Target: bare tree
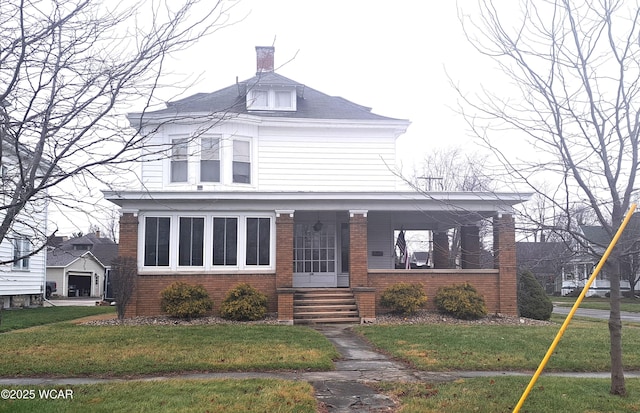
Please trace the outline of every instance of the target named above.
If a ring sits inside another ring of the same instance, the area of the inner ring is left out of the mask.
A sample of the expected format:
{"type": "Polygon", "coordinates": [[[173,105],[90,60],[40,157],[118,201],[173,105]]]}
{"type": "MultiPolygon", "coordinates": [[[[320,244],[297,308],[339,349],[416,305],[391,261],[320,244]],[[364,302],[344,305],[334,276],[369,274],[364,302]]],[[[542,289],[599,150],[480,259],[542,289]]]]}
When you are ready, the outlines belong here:
{"type": "MultiPolygon", "coordinates": [[[[0,207],[0,242],[12,236],[12,228],[18,223],[32,230],[30,238],[33,245],[28,254],[34,254],[43,249],[52,233],[43,233],[42,227],[32,224],[28,216],[49,203],[70,203],[81,198],[72,191],[52,197],[49,191],[62,183],[76,180],[81,185],[97,181],[108,185],[115,172],[123,173],[131,162],[139,159],[145,136],[141,131],[125,132],[119,116],[132,104],[142,108],[143,113],[158,101],[157,92],[167,86],[162,84],[166,70],[166,59],[229,23],[229,8],[224,1],[183,0],[179,1],[99,2],[87,0],[6,0],[0,8],[0,137],[2,141],[0,160],[3,166],[12,165],[10,170],[3,169],[2,189],[3,201],[0,207]]],[[[184,86],[183,80],[172,78],[171,85],[184,86]]],[[[156,148],[158,154],[165,154],[168,148],[156,148]]],[[[24,257],[14,257],[3,264],[24,257]]]]}
{"type": "Polygon", "coordinates": [[[110,286],[113,292],[118,319],[124,319],[126,307],[132,296],[134,291],[135,278],[137,274],[137,263],[135,259],[130,257],[118,257],[112,264],[112,266],[109,277],[110,286]]]}
{"type": "MultiPolygon", "coordinates": [[[[572,207],[578,204],[588,207],[598,223],[613,237],[631,203],[636,199],[635,180],[640,163],[638,157],[638,138],[640,131],[640,9],[637,3],[618,0],[523,0],[517,3],[480,0],[478,11],[458,10],[467,39],[483,55],[491,58],[506,78],[498,79],[506,88],[484,87],[471,97],[455,85],[463,101],[461,108],[472,130],[497,156],[512,176],[546,198],[555,214],[562,214],[564,229],[579,242],[584,242],[574,230],[576,217],[572,215],[572,207]],[[550,185],[546,192],[537,182],[543,181],[550,185]],[[508,145],[499,144],[504,135],[508,135],[508,145]]],[[[613,253],[607,265],[611,286],[609,329],[611,345],[611,394],[626,395],[622,361],[619,264],[626,251],[619,247],[613,253]]]]}
{"type": "MultiPolygon", "coordinates": [[[[425,157],[420,167],[415,170],[411,182],[411,186],[427,194],[432,191],[491,191],[495,189],[493,179],[488,175],[486,169],[482,167],[486,164],[487,156],[476,152],[468,153],[458,146],[437,148],[429,152],[425,157]]],[[[460,263],[461,245],[461,235],[459,227],[455,227],[448,231],[451,245],[449,251],[449,267],[454,268],[460,263]]],[[[479,220],[478,224],[480,229],[480,240],[487,239],[492,230],[492,224],[486,220],[479,220]]]]}
{"type": "Polygon", "coordinates": [[[471,154],[464,151],[461,147],[452,146],[450,147],[436,148],[426,155],[420,167],[414,171],[413,184],[419,188],[423,188],[428,191],[482,191],[492,189],[492,180],[483,167],[486,162],[487,156],[476,153],[471,154]]]}

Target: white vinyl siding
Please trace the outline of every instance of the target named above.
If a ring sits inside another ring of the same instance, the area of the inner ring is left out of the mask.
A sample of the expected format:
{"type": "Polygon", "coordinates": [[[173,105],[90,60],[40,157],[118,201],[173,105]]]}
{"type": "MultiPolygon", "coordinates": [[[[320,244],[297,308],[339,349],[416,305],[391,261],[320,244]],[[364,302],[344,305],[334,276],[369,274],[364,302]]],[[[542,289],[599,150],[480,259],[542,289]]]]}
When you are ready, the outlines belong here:
{"type": "Polygon", "coordinates": [[[141,165],[144,189],[178,191],[191,190],[242,191],[250,190],[265,191],[391,191],[408,189],[405,183],[394,173],[400,160],[396,159],[396,138],[394,129],[365,124],[360,126],[347,124],[336,125],[325,121],[278,120],[262,118],[253,118],[245,120],[232,120],[222,121],[202,134],[203,126],[174,124],[162,127],[156,136],[149,139],[150,145],[162,146],[162,141],[166,146],[171,138],[195,136],[219,137],[220,182],[209,182],[200,180],[201,150],[199,137],[191,139],[189,152],[191,156],[188,168],[188,182],[174,184],[170,180],[170,161],[166,155],[164,160],[150,154],[141,165]],[[243,165],[250,164],[249,177],[250,183],[234,182],[234,145],[235,141],[250,142],[248,162],[243,165]]]}
{"type": "Polygon", "coordinates": [[[394,268],[394,250],[395,242],[391,215],[383,212],[372,212],[368,212],[367,225],[368,269],[390,269],[394,268]],[[373,251],[379,252],[374,256],[373,251]],[[381,251],[382,255],[378,255],[381,251]]]}
{"type": "Polygon", "coordinates": [[[261,190],[357,191],[374,191],[397,190],[397,178],[392,171],[395,166],[395,141],[387,137],[373,137],[327,136],[261,136],[259,144],[259,160],[258,177],[261,190]]]}
{"type": "MultiPolygon", "coordinates": [[[[46,248],[29,257],[28,268],[17,268],[11,263],[0,266],[0,296],[13,295],[42,294],[45,280],[45,274],[46,248]]],[[[32,251],[38,248],[44,241],[42,234],[46,232],[46,213],[43,205],[30,204],[26,208],[25,212],[20,215],[20,219],[33,223],[35,229],[23,224],[15,223],[9,236],[0,243],[0,259],[4,261],[14,259],[14,239],[29,239],[33,242],[32,251]]]]}

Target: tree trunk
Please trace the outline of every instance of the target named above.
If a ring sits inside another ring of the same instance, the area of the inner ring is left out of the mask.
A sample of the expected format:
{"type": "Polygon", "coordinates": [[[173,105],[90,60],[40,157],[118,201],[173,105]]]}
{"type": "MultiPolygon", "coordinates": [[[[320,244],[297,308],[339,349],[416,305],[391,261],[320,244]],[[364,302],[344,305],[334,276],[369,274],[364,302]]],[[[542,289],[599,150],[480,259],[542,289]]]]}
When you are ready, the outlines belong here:
{"type": "Polygon", "coordinates": [[[610,393],[614,395],[618,395],[622,396],[626,395],[626,391],[623,368],[622,355],[622,325],[620,317],[620,275],[619,266],[620,260],[616,257],[611,257],[607,267],[609,271],[610,285],[610,316],[608,324],[610,336],[611,381],[611,386],[610,393]]]}

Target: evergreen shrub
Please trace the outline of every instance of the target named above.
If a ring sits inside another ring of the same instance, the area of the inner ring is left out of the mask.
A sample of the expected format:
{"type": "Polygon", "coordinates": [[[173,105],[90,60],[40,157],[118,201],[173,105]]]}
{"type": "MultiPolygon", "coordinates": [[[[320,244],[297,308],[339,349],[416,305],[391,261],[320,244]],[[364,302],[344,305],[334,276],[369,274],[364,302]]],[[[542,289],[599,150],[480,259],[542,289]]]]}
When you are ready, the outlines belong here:
{"type": "Polygon", "coordinates": [[[220,312],[221,317],[229,320],[240,321],[252,321],[262,319],[266,316],[268,297],[247,283],[241,283],[227,293],[221,305],[220,312]]]}
{"type": "Polygon", "coordinates": [[[401,314],[413,314],[420,308],[424,306],[427,301],[427,297],[421,284],[398,283],[389,287],[382,293],[380,304],[384,307],[391,309],[393,312],[401,314]]]}
{"type": "Polygon", "coordinates": [[[468,283],[463,284],[441,287],[438,290],[434,299],[436,307],[440,312],[450,315],[456,318],[473,320],[481,318],[487,315],[487,308],[483,297],[473,286],[468,283]]]}
{"type": "Polygon", "coordinates": [[[519,274],[519,278],[517,295],[518,303],[518,309],[520,316],[533,319],[542,320],[549,320],[553,310],[553,306],[552,302],[545,292],[543,288],[539,282],[529,270],[525,270],[519,274]]]}
{"type": "Polygon", "coordinates": [[[205,288],[201,285],[192,285],[182,282],[176,282],[165,288],[161,293],[161,310],[173,317],[184,318],[188,319],[205,316],[213,307],[213,302],[210,298],[205,288]]]}

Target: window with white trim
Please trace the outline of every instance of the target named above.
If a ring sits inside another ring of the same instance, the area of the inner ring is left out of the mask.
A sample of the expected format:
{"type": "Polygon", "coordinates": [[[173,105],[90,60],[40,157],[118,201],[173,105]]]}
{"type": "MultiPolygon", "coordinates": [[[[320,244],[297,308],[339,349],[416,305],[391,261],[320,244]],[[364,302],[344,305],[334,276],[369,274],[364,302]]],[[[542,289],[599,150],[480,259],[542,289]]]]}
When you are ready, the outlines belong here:
{"type": "Polygon", "coordinates": [[[232,165],[233,183],[251,183],[251,146],[249,141],[245,140],[236,140],[233,141],[233,163],[232,165]]]}
{"type": "Polygon", "coordinates": [[[256,89],[252,90],[248,93],[246,102],[248,110],[267,110],[276,111],[281,110],[286,111],[296,110],[296,93],[294,88],[285,88],[283,89],[256,89]]]}
{"type": "Polygon", "coordinates": [[[213,217],[213,238],[212,242],[213,256],[213,266],[237,266],[237,260],[238,228],[238,218],[224,217],[213,217]]]}
{"type": "Polygon", "coordinates": [[[197,268],[201,270],[241,270],[272,269],[274,261],[275,221],[272,216],[252,213],[234,213],[229,214],[221,213],[212,213],[205,216],[189,216],[176,213],[169,216],[148,216],[144,217],[143,240],[140,247],[144,249],[142,266],[149,270],[165,268],[174,271],[188,270],[197,268]]]}
{"type": "Polygon", "coordinates": [[[251,94],[251,100],[249,106],[251,108],[269,108],[269,90],[254,90],[251,94]]]}
{"type": "Polygon", "coordinates": [[[170,178],[171,182],[187,182],[188,178],[188,138],[175,138],[171,140],[171,167],[170,178]]]}
{"type": "Polygon", "coordinates": [[[171,217],[145,217],[144,249],[144,266],[148,266],[152,267],[159,266],[164,267],[169,265],[169,247],[171,231],[170,232],[171,221],[171,217]]]}
{"type": "Polygon", "coordinates": [[[13,268],[19,270],[28,270],[30,262],[31,244],[30,240],[27,238],[19,238],[14,240],[13,268]]]}
{"type": "Polygon", "coordinates": [[[178,257],[178,266],[204,266],[203,254],[204,238],[204,218],[180,217],[179,222],[178,257]]]}
{"type": "Polygon", "coordinates": [[[274,91],[275,99],[275,107],[278,109],[293,109],[292,101],[294,94],[290,91],[274,91]]]}
{"type": "Polygon", "coordinates": [[[220,182],[220,137],[202,137],[200,141],[201,150],[200,151],[200,182],[220,182]]]}
{"type": "Polygon", "coordinates": [[[246,220],[246,265],[270,265],[270,218],[256,218],[248,217],[246,220]]]}

